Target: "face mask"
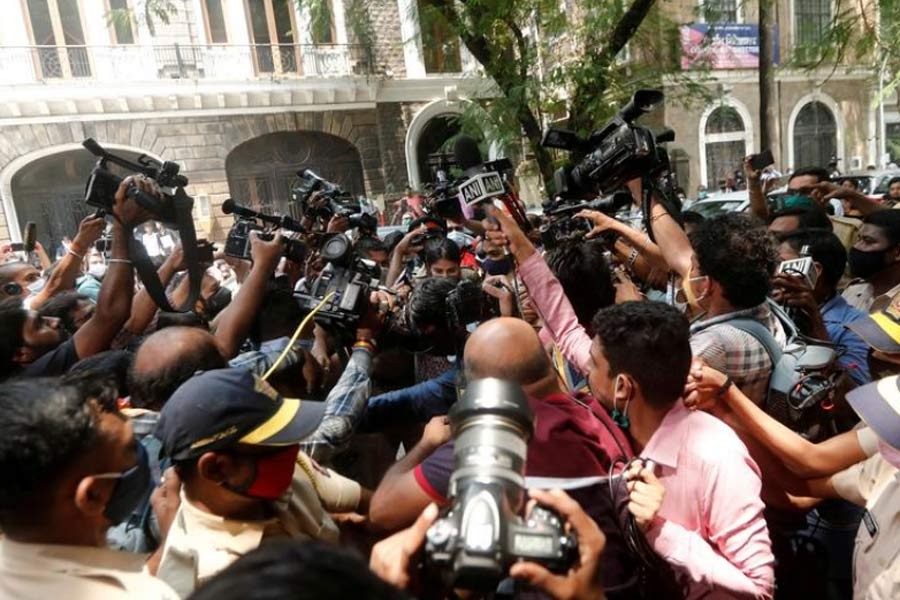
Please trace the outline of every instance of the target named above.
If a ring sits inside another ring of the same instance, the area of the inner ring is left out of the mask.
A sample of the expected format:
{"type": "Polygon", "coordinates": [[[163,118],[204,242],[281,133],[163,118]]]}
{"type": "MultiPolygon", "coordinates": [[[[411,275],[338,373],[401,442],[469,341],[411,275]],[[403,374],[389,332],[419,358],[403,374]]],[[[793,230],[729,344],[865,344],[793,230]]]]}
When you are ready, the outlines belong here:
{"type": "Polygon", "coordinates": [[[815,201],[807,195],[796,193],[787,195],[782,198],[783,206],[784,209],[802,208],[810,208],[815,205],[815,201]]]}
{"type": "Polygon", "coordinates": [[[28,284],[27,288],[31,294],[37,294],[41,292],[44,288],[46,284],[46,278],[42,277],[28,284]]]}
{"type": "Polygon", "coordinates": [[[882,458],[891,465],[900,470],[900,450],[894,448],[879,438],[878,445],[878,449],[882,458]]]}
{"type": "Polygon", "coordinates": [[[497,260],[488,258],[483,261],[481,266],[487,275],[505,275],[509,273],[511,269],[511,265],[508,258],[505,258],[497,260]]]}
{"type": "Polygon", "coordinates": [[[885,257],[888,250],[872,251],[862,251],[855,248],[851,248],[848,255],[848,261],[851,274],[853,277],[866,279],[874,275],[883,269],[885,265],[885,257]]]}
{"type": "Polygon", "coordinates": [[[272,454],[258,458],[255,464],[255,475],[253,479],[248,485],[237,488],[226,485],[225,487],[241,495],[262,500],[277,500],[287,491],[293,478],[294,469],[299,451],[299,445],[292,445],[272,454]]]}
{"type": "Polygon", "coordinates": [[[89,274],[98,279],[101,279],[105,274],[107,269],[107,265],[102,263],[95,263],[90,265],[88,270],[89,274]]]}
{"type": "Polygon", "coordinates": [[[107,519],[114,525],[125,521],[146,496],[151,486],[151,474],[147,452],[143,445],[138,442],[137,447],[137,464],[123,473],[115,474],[106,474],[96,475],[97,478],[114,478],[118,479],[114,489],[104,512],[107,519]]]}

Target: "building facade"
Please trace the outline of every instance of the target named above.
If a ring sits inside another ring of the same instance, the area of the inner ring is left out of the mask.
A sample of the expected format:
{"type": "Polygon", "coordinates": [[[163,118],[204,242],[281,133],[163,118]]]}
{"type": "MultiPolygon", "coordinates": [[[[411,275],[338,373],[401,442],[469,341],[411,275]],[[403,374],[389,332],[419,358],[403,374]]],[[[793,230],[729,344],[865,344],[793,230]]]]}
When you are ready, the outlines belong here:
{"type": "Polygon", "coordinates": [[[84,187],[95,158],[80,145],[88,136],[132,161],[145,154],[155,159],[176,161],[190,181],[187,192],[195,198],[195,217],[199,236],[222,240],[232,222],[219,208],[227,197],[262,210],[288,211],[289,190],[298,170],[306,167],[358,194],[365,194],[383,206],[429,178],[425,158],[455,132],[450,117],[463,111],[462,103],[490,92],[490,87],[465,49],[420,15],[415,0],[374,3],[368,18],[376,39],[363,45],[349,23],[342,0],[332,0],[324,26],[311,27],[311,15],[294,0],[175,0],[177,11],[165,22],[120,10],[137,8],[133,0],[8,0],[0,25],[0,228],[0,242],[19,241],[25,222],[37,222],[39,240],[52,246],[76,231],[78,221],[93,210],[83,204],[84,187]]]}
{"type": "MultiPolygon", "coordinates": [[[[702,32],[705,25],[724,27],[732,34],[724,34],[706,73],[715,80],[708,87],[715,100],[686,107],[677,102],[666,102],[664,120],[676,133],[676,140],[670,146],[681,184],[692,198],[699,186],[718,190],[735,171],[741,169],[741,157],[764,150],[760,147],[759,88],[757,67],[741,61],[752,53],[743,44],[751,45],[757,21],[757,4],[737,0],[681,0],[667,4],[666,11],[676,23],[692,24],[694,32],[702,32]],[[713,23],[703,23],[703,15],[713,23]]],[[[807,166],[826,166],[833,158],[841,172],[861,171],[872,165],[881,167],[898,158],[890,156],[891,136],[900,136],[900,112],[896,93],[883,97],[883,108],[879,105],[879,76],[876,59],[860,64],[828,65],[813,70],[778,68],[775,73],[776,127],[771,148],[776,159],[776,168],[784,172],[807,166]]],[[[777,0],[775,18],[777,27],[777,60],[783,65],[792,57],[798,57],[813,43],[817,42],[832,18],[834,3],[831,0],[777,0]]],[[[690,68],[686,55],[690,46],[691,25],[681,26],[682,68],[690,68]]],[[[866,5],[866,11],[875,11],[874,5],[866,5]]]]}

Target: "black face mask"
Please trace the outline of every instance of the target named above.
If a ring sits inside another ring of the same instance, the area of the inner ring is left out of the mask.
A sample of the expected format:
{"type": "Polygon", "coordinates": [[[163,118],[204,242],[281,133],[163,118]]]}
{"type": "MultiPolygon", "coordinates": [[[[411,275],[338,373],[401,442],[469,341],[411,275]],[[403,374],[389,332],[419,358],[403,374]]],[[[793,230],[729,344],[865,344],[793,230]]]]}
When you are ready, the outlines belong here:
{"type": "Polygon", "coordinates": [[[885,258],[888,250],[872,251],[862,251],[855,248],[851,248],[848,255],[848,261],[851,274],[853,277],[866,279],[874,275],[885,268],[885,258]]]}

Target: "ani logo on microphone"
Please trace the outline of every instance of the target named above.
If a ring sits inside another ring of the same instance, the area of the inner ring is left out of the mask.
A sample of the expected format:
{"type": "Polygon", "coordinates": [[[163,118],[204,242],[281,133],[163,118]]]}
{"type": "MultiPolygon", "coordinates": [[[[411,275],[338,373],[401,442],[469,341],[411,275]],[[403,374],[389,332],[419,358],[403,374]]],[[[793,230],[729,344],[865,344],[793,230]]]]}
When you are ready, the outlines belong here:
{"type": "Polygon", "coordinates": [[[484,172],[476,175],[459,185],[459,190],[460,196],[467,206],[471,206],[494,197],[503,195],[505,192],[503,182],[501,176],[494,172],[484,172]]]}

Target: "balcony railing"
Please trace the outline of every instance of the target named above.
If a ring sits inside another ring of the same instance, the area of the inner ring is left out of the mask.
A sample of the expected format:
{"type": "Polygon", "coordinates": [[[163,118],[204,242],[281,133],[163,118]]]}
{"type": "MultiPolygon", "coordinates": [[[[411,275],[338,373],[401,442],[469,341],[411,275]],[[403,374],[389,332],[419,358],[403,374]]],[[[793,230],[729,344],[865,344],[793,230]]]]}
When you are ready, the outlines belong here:
{"type": "Polygon", "coordinates": [[[363,46],[346,44],[313,45],[293,44],[263,45],[176,45],[66,46],[36,46],[0,47],[0,71],[4,74],[2,83],[13,84],[62,79],[86,79],[104,81],[147,81],[181,79],[227,80],[286,78],[311,78],[338,77],[372,74],[372,63],[363,46]]]}

